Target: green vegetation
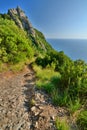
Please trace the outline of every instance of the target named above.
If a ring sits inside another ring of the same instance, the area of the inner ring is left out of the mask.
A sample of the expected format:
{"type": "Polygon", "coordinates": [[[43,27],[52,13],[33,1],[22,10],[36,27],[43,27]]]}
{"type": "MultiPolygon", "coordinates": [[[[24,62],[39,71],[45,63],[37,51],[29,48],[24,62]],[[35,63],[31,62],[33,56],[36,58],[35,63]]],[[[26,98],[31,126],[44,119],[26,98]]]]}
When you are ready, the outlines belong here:
{"type": "Polygon", "coordinates": [[[3,66],[5,66],[6,69],[6,64],[9,64],[9,68],[11,65],[11,70],[21,70],[26,62],[27,61],[31,60],[34,56],[38,56],[41,52],[41,55],[43,52],[51,49],[51,47],[46,41],[42,33],[38,31],[35,28],[35,37],[31,36],[31,34],[27,34],[27,32],[22,29],[21,29],[15,24],[13,20],[11,20],[10,16],[6,14],[0,14],[0,71],[3,71],[3,69],[5,70],[3,66]]]}
{"type": "Polygon", "coordinates": [[[70,130],[70,128],[65,119],[61,120],[57,118],[55,123],[56,125],[57,130],[70,130]]]}
{"type": "Polygon", "coordinates": [[[54,86],[53,84],[50,84],[50,80],[53,76],[58,77],[60,76],[58,72],[56,72],[53,70],[48,68],[44,69],[43,69],[40,67],[34,64],[33,67],[34,71],[36,72],[36,76],[38,79],[36,82],[36,84],[38,88],[38,89],[43,88],[48,92],[50,93],[52,90],[54,86]],[[44,83],[44,84],[43,85],[43,83],[44,83]]]}
{"type": "MultiPolygon", "coordinates": [[[[42,66],[43,70],[44,69],[48,67],[54,70],[54,71],[59,73],[60,75],[60,77],[56,78],[58,79],[53,78],[53,80],[50,80],[52,84],[53,83],[55,85],[55,89],[56,89],[60,99],[61,100],[61,97],[62,99],[63,100],[64,98],[64,101],[60,102],[59,101],[59,105],[66,105],[66,106],[70,104],[71,103],[75,104],[76,103],[77,105],[77,101],[80,99],[79,103],[80,102],[84,102],[85,97],[86,99],[87,89],[87,84],[86,86],[87,80],[86,78],[87,74],[87,66],[84,61],[79,60],[74,62],[69,59],[63,52],[58,52],[52,53],[51,51],[51,53],[47,55],[43,58],[39,57],[36,59],[36,64],[42,66]],[[55,82],[54,79],[55,81],[56,79],[56,84],[52,82],[55,82]]],[[[46,76],[48,74],[47,72],[46,76]]],[[[53,76],[52,73],[51,75],[53,76]]],[[[41,79],[41,76],[40,77],[41,79]]]]}
{"type": "Polygon", "coordinates": [[[86,110],[84,111],[83,111],[78,115],[77,120],[77,124],[79,128],[79,130],[87,130],[87,110],[86,110]]]}
{"type": "Polygon", "coordinates": [[[35,34],[36,34],[34,39],[35,45],[36,43],[39,51],[40,49],[40,52],[44,50],[44,51],[49,50],[49,51],[52,50],[52,49],[51,45],[47,42],[42,32],[41,32],[36,29],[35,30],[35,34]]]}
{"type": "MultiPolygon", "coordinates": [[[[81,60],[73,61],[61,51],[62,52],[58,52],[52,49],[52,48],[45,39],[44,35],[42,33],[35,29],[35,36],[33,36],[25,31],[21,29],[15,24],[13,20],[10,19],[9,15],[5,14],[0,14],[0,72],[4,70],[6,71],[8,67],[11,71],[17,71],[22,70],[23,66],[24,67],[25,63],[30,63],[32,58],[34,59],[33,66],[33,68],[36,73],[37,80],[36,83],[38,89],[42,89],[46,91],[52,99],[53,103],[57,106],[57,105],[66,107],[69,111],[70,115],[77,111],[82,107],[83,107],[83,111],[77,116],[77,122],[76,120],[79,129],[83,130],[87,130],[87,113],[86,108],[87,108],[85,104],[87,101],[87,64],[83,61],[81,60]]],[[[61,122],[58,118],[56,121],[56,126],[58,130],[68,130],[69,128],[65,121],[61,122]]],[[[32,98],[31,102],[32,106],[34,104],[34,100],[32,98]]]]}
{"type": "Polygon", "coordinates": [[[34,53],[32,48],[31,47],[31,42],[27,36],[26,32],[25,32],[17,27],[13,21],[6,19],[0,18],[0,61],[4,63],[12,63],[14,64],[22,61],[26,61],[27,58],[31,58],[32,57],[34,53]]]}
{"type": "MultiPolygon", "coordinates": [[[[38,57],[35,62],[38,66],[40,68],[36,69],[35,68],[36,74],[38,79],[37,84],[38,87],[45,90],[50,96],[51,97],[54,104],[54,105],[58,106],[57,105],[62,107],[63,106],[67,108],[69,110],[70,114],[70,115],[77,111],[83,106],[85,111],[85,103],[87,99],[87,64],[83,61],[81,60],[73,61],[62,52],[60,52],[52,51],[52,52],[47,54],[43,57],[38,57]],[[50,73],[50,71],[54,72],[54,74],[50,73]],[[42,69],[42,73],[41,71],[42,69]],[[48,75],[48,79],[47,77],[48,75]],[[58,75],[55,75],[56,74],[58,75]]],[[[83,116],[83,119],[85,123],[83,125],[86,123],[85,116],[83,116]]],[[[79,122],[78,125],[80,125],[79,122]]],[[[78,116],[79,118],[79,115],[78,116]]]]}

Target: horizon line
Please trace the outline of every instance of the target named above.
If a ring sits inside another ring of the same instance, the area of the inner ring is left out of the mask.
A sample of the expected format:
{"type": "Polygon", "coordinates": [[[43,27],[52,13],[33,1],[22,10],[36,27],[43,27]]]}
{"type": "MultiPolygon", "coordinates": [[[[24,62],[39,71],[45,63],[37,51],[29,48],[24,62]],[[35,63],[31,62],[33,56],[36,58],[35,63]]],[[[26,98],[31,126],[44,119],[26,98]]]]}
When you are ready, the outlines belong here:
{"type": "Polygon", "coordinates": [[[54,37],[56,38],[52,37],[46,37],[46,39],[70,39],[75,40],[73,39],[77,40],[75,39],[80,40],[87,40],[87,38],[60,38],[54,37]]]}

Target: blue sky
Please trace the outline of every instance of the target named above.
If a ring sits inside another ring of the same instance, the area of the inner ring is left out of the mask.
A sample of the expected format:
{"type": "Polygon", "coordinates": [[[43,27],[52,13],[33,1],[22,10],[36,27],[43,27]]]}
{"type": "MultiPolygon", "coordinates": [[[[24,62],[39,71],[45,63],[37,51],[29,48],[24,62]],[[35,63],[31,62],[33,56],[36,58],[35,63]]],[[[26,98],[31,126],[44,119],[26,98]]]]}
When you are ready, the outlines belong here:
{"type": "Polygon", "coordinates": [[[30,21],[34,27],[43,32],[47,38],[79,38],[83,39],[86,38],[87,40],[87,0],[1,0],[0,3],[0,13],[6,13],[9,8],[16,8],[16,6],[20,6],[25,12],[28,17],[29,17],[30,21]]]}

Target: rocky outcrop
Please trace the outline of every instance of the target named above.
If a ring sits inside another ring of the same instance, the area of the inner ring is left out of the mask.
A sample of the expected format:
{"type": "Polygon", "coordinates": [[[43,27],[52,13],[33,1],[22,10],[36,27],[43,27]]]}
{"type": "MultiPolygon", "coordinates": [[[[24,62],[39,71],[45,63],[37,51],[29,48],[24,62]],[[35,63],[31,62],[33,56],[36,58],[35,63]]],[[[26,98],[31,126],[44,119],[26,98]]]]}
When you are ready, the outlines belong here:
{"type": "Polygon", "coordinates": [[[9,9],[8,12],[9,16],[10,14],[11,19],[13,19],[15,21],[16,25],[20,27],[22,29],[26,30],[28,33],[33,35],[34,36],[35,36],[35,32],[34,29],[31,24],[24,12],[25,11],[22,11],[20,7],[15,8],[17,9],[9,9]]]}
{"type": "Polygon", "coordinates": [[[48,50],[53,49],[51,47],[47,42],[44,36],[41,32],[34,28],[33,27],[28,18],[25,14],[23,10],[19,7],[16,8],[12,9],[10,9],[8,10],[8,14],[13,21],[15,22],[18,27],[26,31],[27,31],[28,34],[31,34],[29,38],[31,38],[32,41],[34,46],[39,50],[46,52],[48,50]]]}

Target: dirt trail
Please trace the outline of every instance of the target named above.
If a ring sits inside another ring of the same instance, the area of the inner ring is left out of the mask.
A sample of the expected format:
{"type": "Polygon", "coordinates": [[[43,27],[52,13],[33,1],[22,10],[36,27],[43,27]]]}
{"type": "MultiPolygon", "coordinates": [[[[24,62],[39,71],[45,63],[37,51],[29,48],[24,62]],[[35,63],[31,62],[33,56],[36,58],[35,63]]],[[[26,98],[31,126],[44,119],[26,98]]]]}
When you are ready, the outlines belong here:
{"type": "MultiPolygon", "coordinates": [[[[8,72],[0,74],[0,130],[29,130],[30,124],[29,120],[29,116],[26,104],[26,95],[23,93],[26,91],[26,87],[23,86],[25,81],[25,78],[24,78],[27,73],[31,73],[31,69],[29,69],[25,68],[23,72],[15,74],[11,72],[8,72]]],[[[33,76],[30,77],[33,78],[33,76]]]]}
{"type": "MultiPolygon", "coordinates": [[[[40,90],[36,89],[35,84],[35,76],[33,70],[30,68],[32,67],[25,67],[24,71],[19,73],[15,74],[11,72],[8,72],[0,74],[0,130],[56,130],[55,125],[55,120],[58,115],[61,119],[62,119],[67,116],[67,112],[65,109],[58,107],[54,107],[52,104],[51,100],[46,93],[40,90]]],[[[75,130],[75,128],[73,129],[75,130]]]]}

